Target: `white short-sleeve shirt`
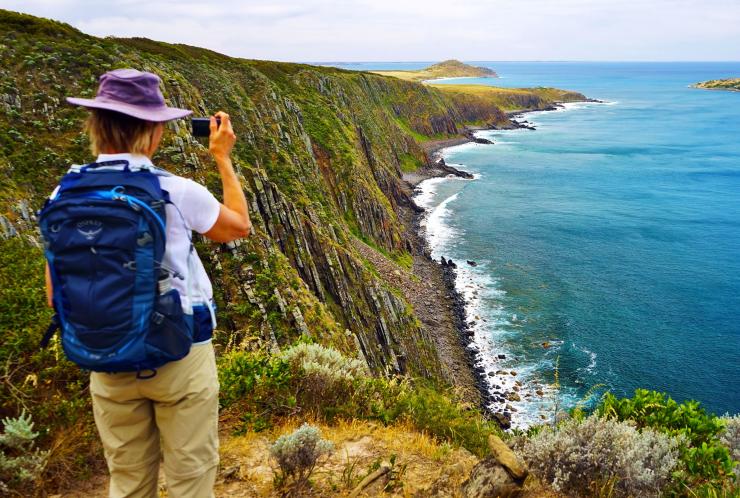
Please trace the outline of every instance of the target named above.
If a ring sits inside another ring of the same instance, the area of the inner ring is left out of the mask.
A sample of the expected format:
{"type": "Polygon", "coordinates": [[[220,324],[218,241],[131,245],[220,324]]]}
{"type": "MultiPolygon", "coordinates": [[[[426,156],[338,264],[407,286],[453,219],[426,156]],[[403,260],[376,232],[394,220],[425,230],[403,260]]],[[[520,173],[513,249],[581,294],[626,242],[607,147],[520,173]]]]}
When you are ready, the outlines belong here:
{"type": "MultiPolygon", "coordinates": [[[[193,248],[192,260],[188,266],[188,255],[190,248],[190,238],[192,230],[202,234],[210,230],[216,222],[220,211],[220,203],[205,187],[191,180],[159,170],[158,176],[161,188],[169,193],[171,204],[166,204],[166,243],[163,265],[181,275],[184,279],[172,278],[172,285],[180,294],[184,310],[190,309],[188,305],[211,304],[213,297],[212,284],[197,253],[193,248]],[[188,302],[188,278],[192,297],[192,302],[188,302]]],[[[126,160],[131,168],[154,166],[147,156],[119,152],[118,154],[100,154],[95,162],[126,160]]],[[[56,194],[58,188],[52,194],[53,198],[56,194]]]]}

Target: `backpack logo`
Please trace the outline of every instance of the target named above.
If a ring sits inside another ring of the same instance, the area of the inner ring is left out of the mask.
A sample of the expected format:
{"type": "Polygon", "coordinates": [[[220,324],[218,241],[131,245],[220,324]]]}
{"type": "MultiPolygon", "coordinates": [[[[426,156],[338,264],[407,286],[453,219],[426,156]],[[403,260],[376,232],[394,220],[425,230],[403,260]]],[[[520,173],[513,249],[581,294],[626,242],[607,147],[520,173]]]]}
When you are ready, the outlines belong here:
{"type": "Polygon", "coordinates": [[[101,221],[92,219],[80,220],[76,225],[77,231],[85,237],[89,241],[93,240],[103,229],[103,225],[101,221]]]}

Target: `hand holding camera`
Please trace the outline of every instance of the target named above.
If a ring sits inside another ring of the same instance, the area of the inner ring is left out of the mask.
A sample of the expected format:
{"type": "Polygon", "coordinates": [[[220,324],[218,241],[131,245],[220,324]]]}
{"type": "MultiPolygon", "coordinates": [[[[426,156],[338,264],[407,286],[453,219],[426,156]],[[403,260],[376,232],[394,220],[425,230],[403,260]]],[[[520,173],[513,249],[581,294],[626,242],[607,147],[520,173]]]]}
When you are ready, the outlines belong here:
{"type": "Polygon", "coordinates": [[[209,118],[191,118],[193,135],[197,137],[209,136],[209,149],[214,158],[228,158],[236,140],[236,136],[232,127],[229,115],[221,110],[209,118]]]}

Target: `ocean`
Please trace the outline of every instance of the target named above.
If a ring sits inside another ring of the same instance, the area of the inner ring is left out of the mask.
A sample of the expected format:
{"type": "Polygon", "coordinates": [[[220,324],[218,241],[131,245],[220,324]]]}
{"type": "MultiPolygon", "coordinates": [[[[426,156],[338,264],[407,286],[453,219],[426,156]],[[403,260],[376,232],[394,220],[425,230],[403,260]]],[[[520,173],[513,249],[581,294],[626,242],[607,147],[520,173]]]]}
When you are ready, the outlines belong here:
{"type": "MultiPolygon", "coordinates": [[[[590,401],[585,395],[607,389],[620,396],[631,395],[636,387],[665,391],[677,400],[696,399],[714,413],[740,413],[740,93],[688,88],[693,82],[740,75],[740,63],[625,63],[477,62],[496,70],[501,79],[445,79],[444,83],[476,83],[510,87],[550,86],[578,91],[605,103],[569,104],[559,111],[531,113],[524,116],[537,130],[483,131],[477,135],[494,140],[494,145],[466,144],[443,150],[447,163],[475,174],[474,180],[438,178],[425,181],[417,188],[417,202],[428,210],[425,226],[434,257],[452,258],[458,265],[457,287],[466,297],[468,319],[474,323],[476,345],[493,391],[509,395],[514,425],[522,428],[552,416],[556,411],[590,401]]],[[[419,68],[427,64],[371,63],[341,65],[352,69],[419,68]]]]}

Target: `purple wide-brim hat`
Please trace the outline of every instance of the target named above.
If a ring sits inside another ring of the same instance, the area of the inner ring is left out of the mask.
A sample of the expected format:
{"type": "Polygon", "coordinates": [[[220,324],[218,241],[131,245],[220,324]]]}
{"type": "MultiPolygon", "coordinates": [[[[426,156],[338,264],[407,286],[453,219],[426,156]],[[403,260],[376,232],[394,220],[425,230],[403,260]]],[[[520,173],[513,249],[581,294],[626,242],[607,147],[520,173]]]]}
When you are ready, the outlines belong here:
{"type": "Polygon", "coordinates": [[[100,76],[97,94],[94,99],[67,97],[66,99],[69,103],[90,108],[104,109],[121,113],[147,121],[162,122],[184,117],[192,113],[190,110],[168,107],[159,88],[160,78],[153,73],[140,71],[133,69],[118,69],[107,72],[100,76]]]}

